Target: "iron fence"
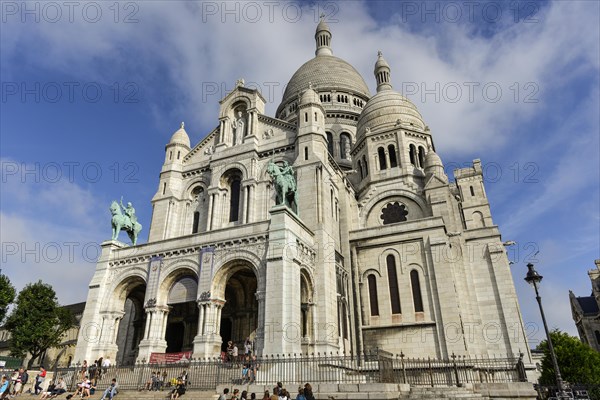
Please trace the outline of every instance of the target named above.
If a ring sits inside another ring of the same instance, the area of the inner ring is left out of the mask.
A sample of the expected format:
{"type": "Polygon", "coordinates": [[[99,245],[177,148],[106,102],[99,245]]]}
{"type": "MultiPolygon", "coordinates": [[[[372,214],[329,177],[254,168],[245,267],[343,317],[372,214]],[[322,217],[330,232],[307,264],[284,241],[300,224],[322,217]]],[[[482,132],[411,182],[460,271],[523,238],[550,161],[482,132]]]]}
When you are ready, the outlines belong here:
{"type": "MultiPolygon", "coordinates": [[[[170,387],[174,379],[186,373],[188,388],[200,390],[213,390],[219,385],[226,385],[247,383],[266,384],[270,385],[280,381],[287,385],[307,383],[404,383],[416,386],[459,386],[466,383],[495,382],[513,382],[526,380],[522,357],[504,358],[474,358],[453,356],[444,360],[428,358],[408,358],[404,354],[396,355],[379,350],[375,350],[358,354],[301,354],[266,356],[255,359],[244,376],[246,361],[224,361],[220,358],[208,358],[168,364],[149,364],[145,362],[129,366],[114,366],[102,369],[92,374],[99,390],[109,386],[112,379],[116,378],[122,390],[164,390],[170,387]],[[152,373],[158,374],[158,379],[152,380],[152,373]]],[[[63,378],[71,391],[84,377],[85,373],[78,364],[67,368],[56,368],[55,379],[63,378]]]]}
{"type": "MultiPolygon", "coordinates": [[[[600,385],[584,384],[567,384],[567,395],[572,396],[569,398],[576,400],[600,400],[600,385]]],[[[550,385],[540,385],[536,384],[534,386],[538,394],[538,400],[557,400],[560,398],[558,394],[558,387],[550,385]]]]}

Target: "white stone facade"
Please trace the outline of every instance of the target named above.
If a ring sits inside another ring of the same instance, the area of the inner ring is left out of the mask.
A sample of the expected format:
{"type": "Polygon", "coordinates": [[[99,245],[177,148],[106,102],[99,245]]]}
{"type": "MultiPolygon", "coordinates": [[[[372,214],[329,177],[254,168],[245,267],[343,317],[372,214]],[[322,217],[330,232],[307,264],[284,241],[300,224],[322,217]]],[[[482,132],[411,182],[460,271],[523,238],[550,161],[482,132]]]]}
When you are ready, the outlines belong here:
{"type": "Polygon", "coordinates": [[[252,337],[257,354],[355,352],[377,348],[414,357],[447,357],[451,355],[513,355],[528,350],[516,294],[498,227],[494,225],[485,191],[480,160],[474,160],[472,167],[454,171],[455,181],[449,183],[440,158],[435,153],[432,135],[413,103],[391,88],[390,69],[380,53],[375,68],[378,92],[372,97],[363,79],[350,64],[332,55],[330,29],[321,21],[316,32],[317,55],[298,70],[291,79],[275,117],[265,116],[263,95],[239,83],[221,102],[217,126],[193,148],[183,125],[168,142],[156,194],[152,200],[153,211],[148,243],[130,247],[114,240],[105,242],[89,291],[75,361],[107,356],[121,364],[149,358],[152,352],[192,351],[194,357],[217,357],[225,341],[234,340],[242,350],[245,337],[252,337]],[[298,213],[275,203],[275,190],[266,169],[269,162],[288,162],[294,168],[298,189],[298,213]]]}

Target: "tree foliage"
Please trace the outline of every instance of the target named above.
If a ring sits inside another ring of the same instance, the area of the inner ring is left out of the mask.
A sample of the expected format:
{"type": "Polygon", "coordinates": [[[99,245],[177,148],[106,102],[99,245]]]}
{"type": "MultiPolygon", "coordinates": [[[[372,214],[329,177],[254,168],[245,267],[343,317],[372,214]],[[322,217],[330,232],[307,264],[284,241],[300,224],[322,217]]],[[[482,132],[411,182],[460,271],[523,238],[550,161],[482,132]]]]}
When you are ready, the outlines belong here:
{"type": "Polygon", "coordinates": [[[73,326],[75,322],[74,317],[70,311],[59,306],[55,292],[51,286],[40,281],[28,285],[19,293],[13,311],[7,320],[6,327],[11,334],[10,347],[11,355],[18,357],[24,357],[28,351],[32,355],[28,367],[32,365],[34,360],[42,355],[44,351],[61,343],[63,334],[73,326]]]}
{"type": "Polygon", "coordinates": [[[0,274],[0,323],[2,323],[6,315],[8,307],[14,300],[16,292],[14,287],[7,276],[0,274]]]}
{"type": "MultiPolygon", "coordinates": [[[[570,383],[595,384],[600,384],[600,354],[589,346],[578,339],[556,329],[549,334],[556,354],[558,364],[563,380],[570,383]]],[[[542,384],[554,385],[556,382],[554,369],[547,341],[543,340],[537,348],[545,353],[542,362],[542,373],[539,381],[542,384]]]]}

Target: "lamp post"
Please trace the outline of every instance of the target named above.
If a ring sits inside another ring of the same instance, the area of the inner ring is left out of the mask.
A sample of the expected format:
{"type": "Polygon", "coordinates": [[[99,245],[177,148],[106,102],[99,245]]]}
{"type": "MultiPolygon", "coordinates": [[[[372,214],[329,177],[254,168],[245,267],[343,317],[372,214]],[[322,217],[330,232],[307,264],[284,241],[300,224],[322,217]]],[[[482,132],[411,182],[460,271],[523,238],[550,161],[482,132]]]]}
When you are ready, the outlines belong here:
{"type": "Polygon", "coordinates": [[[552,361],[559,393],[558,392],[559,399],[571,399],[572,397],[566,393],[564,385],[559,368],[556,357],[545,316],[540,295],[539,296],[538,285],[543,278],[534,268],[532,262],[527,264],[528,271],[525,278],[525,281],[534,287],[536,297],[539,307],[545,331],[552,361]]]}

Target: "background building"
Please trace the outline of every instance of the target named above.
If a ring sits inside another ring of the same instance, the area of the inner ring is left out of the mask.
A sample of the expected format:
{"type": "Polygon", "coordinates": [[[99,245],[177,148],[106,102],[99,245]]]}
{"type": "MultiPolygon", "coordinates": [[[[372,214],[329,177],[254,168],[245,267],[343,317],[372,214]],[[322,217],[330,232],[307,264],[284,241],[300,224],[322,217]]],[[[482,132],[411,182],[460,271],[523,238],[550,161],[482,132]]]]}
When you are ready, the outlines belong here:
{"type": "Polygon", "coordinates": [[[592,287],[592,292],[590,296],[582,297],[576,297],[572,291],[569,291],[569,295],[571,306],[572,315],[576,325],[581,341],[600,352],[600,259],[595,260],[596,269],[588,271],[592,287]]]}
{"type": "Polygon", "coordinates": [[[157,191],[152,200],[153,211],[148,243],[132,246],[116,241],[105,241],[90,287],[75,357],[77,361],[108,357],[122,364],[150,358],[151,353],[191,351],[195,357],[214,357],[230,339],[239,344],[250,336],[257,354],[355,352],[377,348],[414,357],[462,355],[512,355],[526,351],[526,363],[530,357],[516,294],[498,227],[494,225],[484,186],[481,162],[474,159],[472,166],[454,171],[454,182],[450,182],[434,144],[433,136],[414,104],[392,88],[391,70],[380,51],[374,69],[378,92],[372,96],[363,78],[350,64],[333,55],[331,30],[322,21],[315,32],[316,56],[300,67],[290,79],[275,117],[264,115],[265,100],[259,91],[245,87],[242,79],[220,102],[218,125],[193,147],[183,123],[166,146],[157,191]],[[297,186],[297,203],[291,208],[275,205],[275,189],[267,169],[271,162],[293,165],[297,186]]]}

